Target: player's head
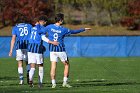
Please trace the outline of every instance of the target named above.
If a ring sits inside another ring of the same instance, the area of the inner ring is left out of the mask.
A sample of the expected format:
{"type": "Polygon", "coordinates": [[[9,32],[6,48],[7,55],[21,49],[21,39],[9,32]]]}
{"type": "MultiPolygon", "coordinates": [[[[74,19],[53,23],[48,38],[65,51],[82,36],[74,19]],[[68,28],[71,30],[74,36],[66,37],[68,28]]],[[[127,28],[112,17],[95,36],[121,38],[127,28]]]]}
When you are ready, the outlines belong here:
{"type": "Polygon", "coordinates": [[[27,17],[25,15],[21,14],[19,14],[17,19],[16,22],[17,23],[27,23],[27,17]]]}
{"type": "Polygon", "coordinates": [[[55,18],[55,22],[58,23],[58,22],[62,24],[64,19],[64,14],[60,13],[56,14],[55,18]]]}
{"type": "Polygon", "coordinates": [[[48,17],[47,19],[47,16],[43,15],[44,16],[40,16],[38,19],[39,24],[41,25],[45,25],[47,21],[48,17]]]}

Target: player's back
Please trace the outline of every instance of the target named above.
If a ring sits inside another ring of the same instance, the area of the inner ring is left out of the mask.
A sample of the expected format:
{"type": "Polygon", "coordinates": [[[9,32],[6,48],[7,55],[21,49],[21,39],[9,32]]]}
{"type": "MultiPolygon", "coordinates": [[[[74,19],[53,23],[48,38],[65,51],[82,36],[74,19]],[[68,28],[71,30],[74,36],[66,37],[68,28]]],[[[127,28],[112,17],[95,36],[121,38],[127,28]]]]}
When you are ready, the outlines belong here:
{"type": "Polygon", "coordinates": [[[14,33],[17,37],[17,40],[28,40],[29,38],[30,33],[31,31],[32,25],[24,23],[20,23],[15,26],[14,27],[12,33],[13,35],[14,33]]]}
{"type": "Polygon", "coordinates": [[[43,42],[41,36],[44,35],[41,31],[42,30],[40,29],[45,27],[39,24],[37,25],[36,26],[32,28],[30,37],[29,41],[28,52],[36,53],[43,54],[44,50],[45,50],[43,46],[43,42]]]}
{"type": "Polygon", "coordinates": [[[44,33],[41,32],[41,28],[44,28],[44,26],[37,24],[39,25],[37,25],[31,29],[31,33],[29,41],[29,43],[35,43],[40,44],[42,42],[41,35],[44,33]]]}
{"type": "Polygon", "coordinates": [[[61,52],[65,51],[64,38],[67,33],[67,32],[70,30],[62,26],[58,26],[54,24],[50,24],[52,25],[48,25],[46,28],[48,33],[48,36],[49,40],[54,41],[60,42],[59,43],[59,45],[57,46],[50,44],[49,45],[49,49],[50,51],[61,52]]]}
{"type": "Polygon", "coordinates": [[[13,27],[12,31],[12,35],[16,35],[16,49],[27,49],[28,42],[31,31],[32,25],[24,23],[21,23],[17,24],[17,25],[13,27]]]}
{"type": "Polygon", "coordinates": [[[48,38],[53,41],[58,41],[59,43],[63,43],[63,40],[65,36],[69,29],[66,28],[62,26],[58,26],[54,24],[49,25],[47,26],[48,38]]]}

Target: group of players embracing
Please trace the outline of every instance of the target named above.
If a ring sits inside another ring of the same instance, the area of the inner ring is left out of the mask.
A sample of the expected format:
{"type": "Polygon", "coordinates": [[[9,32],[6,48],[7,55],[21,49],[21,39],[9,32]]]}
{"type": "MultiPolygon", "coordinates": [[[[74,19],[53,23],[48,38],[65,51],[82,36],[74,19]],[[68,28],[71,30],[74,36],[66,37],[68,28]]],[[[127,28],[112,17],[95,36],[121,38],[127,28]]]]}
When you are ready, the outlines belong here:
{"type": "Polygon", "coordinates": [[[28,83],[30,87],[34,87],[33,81],[33,77],[35,72],[35,68],[37,64],[38,65],[39,71],[38,73],[39,77],[39,81],[38,86],[39,88],[43,87],[43,77],[44,73],[43,64],[44,59],[43,54],[46,50],[47,49],[49,49],[50,54],[51,68],[50,73],[52,85],[52,89],[56,87],[56,79],[55,81],[56,73],[56,66],[59,58],[64,65],[64,73],[63,82],[62,86],[65,87],[69,88],[72,87],[72,86],[68,84],[69,70],[70,67],[69,62],[64,43],[64,37],[73,34],[75,34],[86,31],[86,30],[90,30],[92,28],[81,28],[77,30],[72,30],[62,26],[64,19],[64,14],[60,13],[59,13],[55,15],[55,22],[56,23],[45,26],[43,25],[45,25],[47,21],[47,17],[43,15],[39,17],[34,27],[32,25],[25,22],[25,16],[20,16],[17,22],[13,28],[12,29],[12,36],[10,49],[9,56],[12,56],[14,45],[16,48],[16,59],[18,62],[18,68],[19,80],[21,81],[18,83],[22,85],[24,83],[23,74],[23,61],[26,62],[27,79],[27,83],[28,83]],[[43,42],[47,42],[49,45],[49,47],[43,46],[43,42]],[[46,36],[47,34],[47,38],[46,36]]]}

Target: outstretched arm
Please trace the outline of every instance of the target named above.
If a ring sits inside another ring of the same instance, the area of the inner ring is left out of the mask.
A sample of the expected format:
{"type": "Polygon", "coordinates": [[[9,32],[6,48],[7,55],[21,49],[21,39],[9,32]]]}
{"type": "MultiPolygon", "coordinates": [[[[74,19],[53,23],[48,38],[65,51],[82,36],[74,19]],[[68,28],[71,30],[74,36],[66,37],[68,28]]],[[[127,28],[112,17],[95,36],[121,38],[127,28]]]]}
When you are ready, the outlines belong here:
{"type": "Polygon", "coordinates": [[[12,56],[12,54],[15,42],[16,38],[16,35],[13,35],[11,40],[11,44],[10,49],[9,56],[12,56]]]}
{"type": "Polygon", "coordinates": [[[44,35],[41,36],[41,37],[43,41],[48,42],[46,43],[50,43],[54,45],[58,45],[60,43],[56,41],[51,41],[44,35]]]}
{"type": "Polygon", "coordinates": [[[83,29],[75,30],[70,30],[71,34],[75,34],[86,31],[87,30],[91,30],[91,28],[81,28],[83,29]]]}

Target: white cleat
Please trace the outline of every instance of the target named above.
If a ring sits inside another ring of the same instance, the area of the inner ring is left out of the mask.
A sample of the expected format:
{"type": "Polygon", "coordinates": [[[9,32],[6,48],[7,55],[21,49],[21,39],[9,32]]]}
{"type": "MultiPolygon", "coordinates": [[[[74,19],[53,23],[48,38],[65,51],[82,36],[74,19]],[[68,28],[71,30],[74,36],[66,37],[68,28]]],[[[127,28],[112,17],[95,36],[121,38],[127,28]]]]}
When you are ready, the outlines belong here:
{"type": "Polygon", "coordinates": [[[20,80],[19,85],[23,85],[23,80],[20,80]]]}
{"type": "Polygon", "coordinates": [[[70,84],[64,83],[63,83],[62,87],[71,88],[73,86],[68,85],[70,84]]]}
{"type": "Polygon", "coordinates": [[[56,84],[52,84],[52,88],[56,88],[56,84]]]}

